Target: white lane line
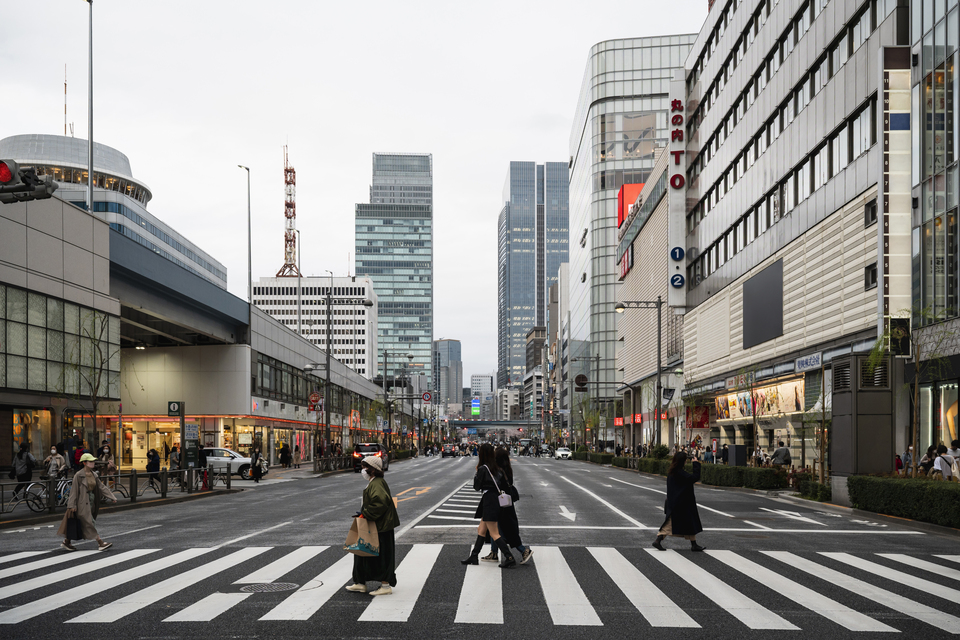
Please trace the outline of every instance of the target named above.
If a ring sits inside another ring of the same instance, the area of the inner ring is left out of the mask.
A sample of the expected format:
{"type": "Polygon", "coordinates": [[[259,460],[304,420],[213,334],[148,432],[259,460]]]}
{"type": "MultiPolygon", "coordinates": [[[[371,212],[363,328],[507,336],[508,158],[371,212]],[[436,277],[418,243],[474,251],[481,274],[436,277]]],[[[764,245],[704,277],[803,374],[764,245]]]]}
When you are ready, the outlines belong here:
{"type": "Polygon", "coordinates": [[[469,516],[460,517],[454,516],[443,516],[431,515],[427,517],[434,519],[454,520],[458,521],[469,520],[475,520],[479,521],[480,519],[473,516],[472,512],[469,516]]]}
{"type": "Polygon", "coordinates": [[[0,564],[4,563],[11,562],[25,558],[43,554],[45,553],[49,553],[49,551],[30,551],[28,552],[20,552],[11,554],[7,556],[0,557],[0,564]]]}
{"type": "Polygon", "coordinates": [[[665,552],[652,549],[646,549],[653,557],[675,573],[690,585],[751,629],[798,630],[798,627],[749,598],[720,580],[698,565],[688,560],[672,549],[665,552]]]}
{"type": "Polygon", "coordinates": [[[502,571],[495,565],[481,565],[468,565],[462,587],[455,619],[455,623],[478,624],[503,624],[502,577],[502,571]]]}
{"type": "Polygon", "coordinates": [[[396,569],[397,583],[404,586],[389,596],[374,598],[357,620],[361,622],[377,621],[406,622],[411,614],[440,552],[443,544],[415,544],[396,569]]]}
{"type": "Polygon", "coordinates": [[[247,598],[253,595],[253,593],[214,593],[178,612],[166,618],[161,622],[208,622],[242,602],[247,598]]]}
{"type": "Polygon", "coordinates": [[[307,562],[322,552],[329,548],[329,546],[301,546],[271,563],[236,581],[232,584],[272,583],[302,564],[307,562]]]}
{"type": "MultiPolygon", "coordinates": [[[[666,496],[666,491],[652,488],[637,484],[624,481],[616,478],[611,477],[608,479],[624,484],[643,489],[661,494],[666,496]]],[[[734,518],[735,516],[707,506],[698,502],[697,505],[698,508],[713,512],[726,517],[734,518]]]]}
{"type": "Polygon", "coordinates": [[[475,510],[446,509],[436,509],[436,513],[454,513],[465,514],[469,515],[473,517],[475,513],[475,510]]]}
{"type": "Polygon", "coordinates": [[[25,573],[36,570],[42,569],[57,564],[70,562],[101,553],[97,550],[89,550],[87,551],[78,551],[70,553],[64,553],[43,559],[10,567],[0,571],[0,579],[25,573]]]}
{"type": "Polygon", "coordinates": [[[771,528],[766,526],[749,521],[744,520],[743,522],[746,524],[749,524],[759,529],[766,530],[771,530],[771,528]]]}
{"type": "Polygon", "coordinates": [[[632,523],[638,528],[643,529],[647,529],[649,528],[617,508],[607,501],[601,498],[594,493],[570,480],[564,476],[559,476],[565,481],[580,489],[618,514],[628,521],[632,523]]]}
{"type": "Polygon", "coordinates": [[[954,616],[891,592],[788,552],[774,551],[761,551],[761,553],[830,583],[872,601],[928,624],[932,624],[941,630],[953,634],[960,634],[960,618],[954,616]]]}
{"type": "Polygon", "coordinates": [[[956,580],[960,580],[960,571],[935,563],[910,557],[904,554],[886,554],[882,553],[877,555],[884,558],[905,564],[915,568],[921,569],[935,573],[939,576],[946,577],[956,580]]]}
{"type": "Polygon", "coordinates": [[[396,532],[395,539],[398,539],[415,526],[435,510],[441,507],[459,491],[462,487],[459,487],[442,499],[432,507],[424,511],[418,516],[412,520],[396,532]]]}
{"type": "Polygon", "coordinates": [[[535,567],[552,620],[555,625],[594,626],[602,626],[600,619],[561,553],[559,547],[541,546],[536,549],[535,567]]]}
{"type": "Polygon", "coordinates": [[[271,547],[247,547],[207,563],[178,574],[87,613],[66,621],[70,623],[111,623],[140,610],[212,576],[241,564],[273,548],[271,547]]]}
{"type": "MultiPolygon", "coordinates": [[[[65,568],[59,568],[55,571],[30,579],[5,586],[0,589],[0,600],[66,580],[91,572],[97,572],[105,568],[155,552],[160,549],[145,549],[125,552],[114,555],[102,556],[102,560],[89,562],[82,565],[65,568]]],[[[94,551],[95,555],[100,552],[94,551]]]]}
{"type": "Polygon", "coordinates": [[[31,602],[15,608],[0,612],[0,624],[12,624],[24,621],[63,607],[132,581],[148,577],[154,572],[169,572],[175,565],[195,558],[213,550],[209,548],[191,548],[179,552],[165,558],[113,574],[31,602]]]}
{"type": "Polygon", "coordinates": [[[143,531],[155,528],[162,526],[158,524],[129,531],[114,534],[112,532],[109,536],[110,539],[143,531]]]}
{"type": "Polygon", "coordinates": [[[731,551],[708,551],[706,553],[750,578],[820,615],[852,631],[898,632],[898,630],[822,595],[779,574],[753,561],[750,561],[731,551]]]}
{"type": "Polygon", "coordinates": [[[353,563],[353,554],[347,554],[313,579],[308,582],[259,619],[263,621],[276,620],[307,620],[323,606],[334,594],[339,592],[352,577],[353,563]]]}
{"type": "MultiPolygon", "coordinates": [[[[763,529],[764,533],[801,534],[827,534],[890,535],[926,535],[921,532],[909,531],[897,531],[839,530],[794,529],[763,529]]],[[[569,526],[559,525],[530,525],[524,524],[523,529],[542,529],[546,530],[555,529],[614,530],[627,530],[632,531],[649,530],[653,527],[646,527],[642,529],[632,526],[605,526],[573,525],[569,526]]],[[[704,532],[756,533],[761,530],[754,528],[704,528],[704,532]]],[[[415,528],[447,528],[452,527],[475,528],[477,525],[419,525],[415,528]]],[[[463,520],[460,518],[433,516],[428,516],[434,518],[448,518],[454,520],[463,520]]]]}
{"type": "Polygon", "coordinates": [[[229,540],[211,548],[213,549],[218,549],[249,538],[259,535],[293,523],[293,521],[290,521],[269,527],[265,529],[229,540]]]}
{"type": "Polygon", "coordinates": [[[907,574],[897,569],[887,567],[843,552],[819,552],[823,556],[872,574],[925,592],[955,602],[960,601],[960,591],[942,585],[934,581],[907,574]]]}
{"type": "Polygon", "coordinates": [[[622,592],[653,627],[673,627],[696,628],[701,627],[691,617],[672,601],[617,550],[613,548],[594,548],[590,547],[589,551],[622,592]]]}

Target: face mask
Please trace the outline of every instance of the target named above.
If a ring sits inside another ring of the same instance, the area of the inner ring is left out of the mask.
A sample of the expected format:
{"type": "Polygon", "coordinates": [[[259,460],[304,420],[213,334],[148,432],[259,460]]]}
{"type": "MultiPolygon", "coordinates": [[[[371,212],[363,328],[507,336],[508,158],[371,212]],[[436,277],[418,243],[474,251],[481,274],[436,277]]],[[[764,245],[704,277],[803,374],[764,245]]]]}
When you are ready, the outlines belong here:
{"type": "Polygon", "coordinates": [[[110,449],[108,448],[104,448],[103,452],[108,454],[110,451],[110,449]]]}
{"type": "Polygon", "coordinates": [[[56,453],[56,449],[51,449],[51,452],[50,450],[51,455],[55,455],[56,453]]]}
{"type": "Polygon", "coordinates": [[[371,478],[371,477],[367,470],[362,468],[361,473],[361,474],[364,479],[369,482],[371,478]]]}

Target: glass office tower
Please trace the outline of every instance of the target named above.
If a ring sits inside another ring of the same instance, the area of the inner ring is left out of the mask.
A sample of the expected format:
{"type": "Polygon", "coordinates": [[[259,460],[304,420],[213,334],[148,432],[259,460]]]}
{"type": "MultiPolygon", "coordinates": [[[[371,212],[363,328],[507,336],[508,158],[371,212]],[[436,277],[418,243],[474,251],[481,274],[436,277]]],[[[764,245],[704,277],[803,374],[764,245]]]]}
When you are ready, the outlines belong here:
{"type": "Polygon", "coordinates": [[[570,140],[570,315],[569,340],[580,344],[580,348],[569,356],[577,359],[572,374],[587,373],[590,380],[602,382],[598,388],[591,387],[591,396],[613,398],[619,378],[616,369],[616,315],[614,309],[618,276],[616,257],[618,223],[617,208],[618,192],[623,185],[641,184],[646,181],[654,163],[654,148],[668,144],[667,116],[669,84],[675,69],[681,67],[698,35],[690,34],[606,41],[594,45],[589,54],[570,140]]]}
{"type": "Polygon", "coordinates": [[[388,377],[408,372],[425,376],[421,386],[425,391],[431,384],[433,328],[433,261],[432,154],[374,153],[372,183],[370,189],[370,204],[358,203],[355,210],[355,275],[371,276],[379,300],[378,337],[381,364],[384,350],[390,353],[386,373],[388,377]],[[412,362],[407,358],[408,354],[414,355],[412,362]]]}
{"type": "Polygon", "coordinates": [[[434,342],[433,357],[433,403],[444,405],[451,403],[459,404],[462,400],[461,395],[462,391],[463,377],[461,354],[461,344],[460,340],[441,339],[434,342]]]}
{"type": "Polygon", "coordinates": [[[559,162],[511,162],[505,182],[503,197],[504,204],[498,217],[498,388],[522,384],[526,369],[526,336],[533,326],[546,326],[547,298],[550,286],[557,281],[559,265],[568,259],[569,216],[568,173],[567,163],[559,162]]]}

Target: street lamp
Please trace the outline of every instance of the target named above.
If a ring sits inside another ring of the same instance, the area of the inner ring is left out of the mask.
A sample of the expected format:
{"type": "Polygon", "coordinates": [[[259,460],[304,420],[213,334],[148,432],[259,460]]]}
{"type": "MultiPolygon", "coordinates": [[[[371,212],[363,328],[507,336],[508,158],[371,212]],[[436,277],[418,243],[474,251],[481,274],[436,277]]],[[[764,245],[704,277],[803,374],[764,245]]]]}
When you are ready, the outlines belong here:
{"type": "Polygon", "coordinates": [[[247,197],[248,205],[248,300],[251,305],[252,303],[252,235],[251,212],[250,181],[250,168],[239,164],[238,167],[246,170],[248,181],[248,199],[247,197]]]}
{"type": "MultiPolygon", "coordinates": [[[[384,365],[382,381],[382,386],[384,397],[384,410],[387,423],[387,427],[390,432],[388,435],[388,450],[392,440],[392,427],[390,406],[390,402],[387,390],[387,378],[388,362],[390,351],[386,349],[383,349],[384,359],[384,365]]],[[[406,354],[409,360],[413,359],[413,354],[406,354]]]]}
{"type": "Polygon", "coordinates": [[[662,389],[662,315],[661,311],[663,305],[662,296],[658,296],[656,301],[622,301],[617,303],[614,308],[616,312],[622,314],[628,308],[657,309],[657,365],[656,398],[654,413],[656,420],[657,428],[655,432],[655,444],[661,444],[661,432],[662,428],[661,419],[662,389]]]}

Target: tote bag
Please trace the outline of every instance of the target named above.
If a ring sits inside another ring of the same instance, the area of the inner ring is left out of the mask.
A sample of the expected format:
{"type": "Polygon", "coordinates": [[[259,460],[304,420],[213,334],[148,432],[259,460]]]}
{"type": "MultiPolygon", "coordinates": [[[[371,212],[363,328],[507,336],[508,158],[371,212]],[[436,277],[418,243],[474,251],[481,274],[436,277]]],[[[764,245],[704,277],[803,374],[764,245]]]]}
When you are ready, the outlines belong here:
{"type": "Polygon", "coordinates": [[[344,550],[359,556],[366,557],[379,556],[379,536],[375,523],[365,518],[358,517],[353,519],[353,522],[347,536],[344,546],[344,550]]]}

